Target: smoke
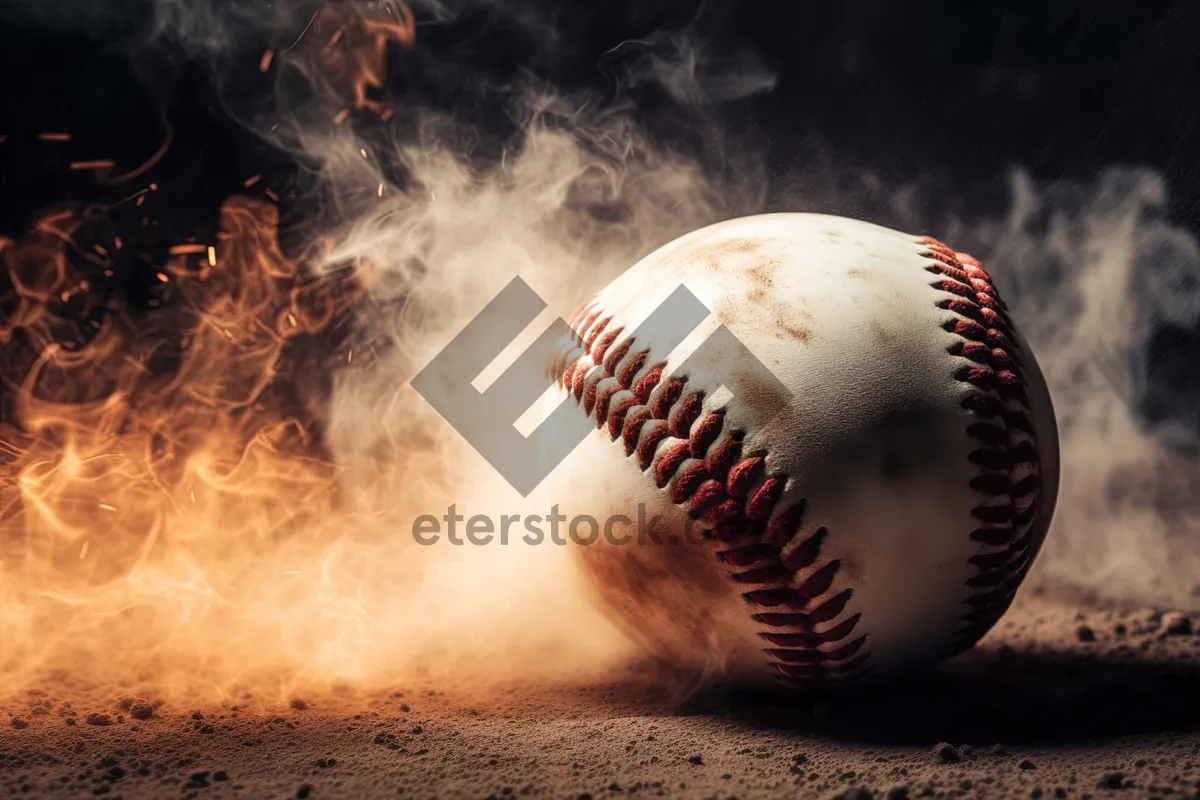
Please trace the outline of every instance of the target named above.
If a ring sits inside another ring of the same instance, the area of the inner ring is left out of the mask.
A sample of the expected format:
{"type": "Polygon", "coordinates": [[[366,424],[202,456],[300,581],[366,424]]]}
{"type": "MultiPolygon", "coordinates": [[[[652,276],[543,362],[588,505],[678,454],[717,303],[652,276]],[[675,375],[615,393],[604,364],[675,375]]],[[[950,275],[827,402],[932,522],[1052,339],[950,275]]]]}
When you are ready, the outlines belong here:
{"type": "Polygon", "coordinates": [[[1054,524],[1028,582],[1068,584],[1104,598],[1193,608],[1200,604],[1200,416],[1196,412],[1200,389],[1188,364],[1194,359],[1200,318],[1200,245],[1194,232],[1170,219],[1170,180],[1150,167],[1105,166],[1090,180],[1041,180],[1019,166],[1009,169],[1007,209],[968,217],[957,210],[971,202],[950,179],[933,173],[912,185],[892,186],[874,171],[837,169],[836,149],[782,177],[772,210],[812,210],[856,216],[915,233],[928,233],[980,259],[991,273],[1037,357],[1052,394],[1059,426],[1063,476],[1054,524]]]}
{"type": "MultiPolygon", "coordinates": [[[[741,158],[744,169],[716,177],[709,167],[730,161],[711,107],[710,78],[725,102],[770,85],[746,58],[731,61],[732,71],[712,70],[686,32],[675,32],[606,56],[611,83],[603,94],[596,90],[563,91],[521,72],[502,84],[490,76],[455,75],[502,104],[505,120],[499,132],[431,106],[396,104],[396,125],[382,137],[368,119],[361,129],[331,128],[325,120],[280,126],[273,135],[311,168],[325,220],[339,220],[324,266],[353,262],[371,273],[371,299],[387,312],[362,321],[361,335],[388,343],[372,370],[347,374],[335,384],[328,430],[333,451],[353,482],[371,487],[367,508],[394,502],[405,508],[403,537],[418,514],[439,515],[452,504],[463,515],[544,514],[548,509],[529,507],[406,383],[510,279],[521,275],[550,305],[526,333],[535,337],[554,317],[566,317],[584,296],[662,243],[704,224],[762,207],[762,166],[741,158]],[[645,83],[663,87],[676,116],[663,125],[686,123],[704,140],[702,157],[660,143],[640,118],[630,91],[645,83]],[[432,442],[424,466],[413,466],[414,441],[432,442]]],[[[454,548],[444,540],[425,549],[403,542],[421,577],[399,603],[405,614],[430,603],[422,612],[440,632],[455,631],[455,640],[435,647],[443,664],[486,658],[496,673],[579,677],[611,670],[630,654],[627,646],[582,598],[566,551],[552,544],[454,548]],[[501,662],[496,652],[520,653],[501,662]]],[[[522,17],[523,28],[547,47],[564,46],[540,24],[522,17]]],[[[326,120],[336,115],[344,96],[324,91],[326,120]]],[[[301,66],[319,87],[325,70],[301,66]]],[[[529,343],[522,338],[505,351],[511,359],[529,343]]]]}
{"type": "Polygon", "coordinates": [[[1160,370],[1166,360],[1193,357],[1187,350],[1165,351],[1158,344],[1172,330],[1194,330],[1200,317],[1200,247],[1193,233],[1168,220],[1168,182],[1153,170],[1110,167],[1089,184],[1061,182],[1039,187],[1026,172],[1015,171],[1011,180],[1012,206],[1003,218],[953,224],[945,235],[965,249],[974,247],[997,277],[1048,379],[1058,414],[1063,458],[1061,492],[1055,525],[1038,568],[1043,576],[1091,588],[1102,596],[1192,605],[1200,571],[1200,505],[1196,501],[1200,467],[1194,396],[1175,373],[1160,370]]]}
{"type": "MultiPolygon", "coordinates": [[[[127,329],[156,340],[168,310],[102,330],[103,345],[63,366],[54,347],[45,351],[55,371],[103,355],[92,384],[75,398],[69,381],[30,380],[19,417],[36,436],[17,452],[20,531],[5,532],[25,545],[24,563],[0,564],[10,576],[0,607],[5,652],[0,670],[10,691],[83,664],[96,684],[174,699],[221,699],[248,693],[267,703],[348,684],[361,689],[423,679],[463,688],[516,680],[562,680],[609,674],[630,654],[628,646],[578,593],[566,552],[555,544],[417,545],[410,531],[421,515],[523,513],[523,500],[406,385],[410,377],[513,276],[521,275],[551,304],[531,334],[652,248],[695,227],[762,207],[762,164],[728,151],[713,107],[770,86],[754,59],[725,51],[715,60],[686,26],[605,55],[605,88],[556,89],[521,67],[500,79],[462,53],[449,72],[414,48],[415,20],[399,2],[287,6],[161,1],[127,45],[143,72],[205,64],[227,113],[299,167],[290,185],[278,187],[294,226],[259,201],[229,200],[207,264],[173,263],[161,274],[192,304],[181,367],[151,391],[138,358],[125,359],[127,329]],[[366,291],[352,312],[344,368],[335,369],[320,421],[311,425],[269,387],[292,385],[306,407],[316,358],[288,359],[299,331],[320,332],[343,308],[299,287],[344,283],[351,273],[366,291]],[[100,404],[96,423],[64,411],[116,385],[134,401],[100,404]],[[135,658],[104,659],[112,643],[136,635],[146,644],[135,658]],[[670,101],[654,121],[639,117],[638,90],[670,101]],[[432,99],[451,84],[464,100],[446,106],[432,99]],[[165,471],[159,451],[164,434],[178,457],[165,471]],[[399,92],[395,76],[409,73],[416,86],[399,92]],[[98,506],[105,526],[88,520],[98,506]]],[[[548,59],[564,46],[536,10],[509,15],[488,3],[439,7],[438,15],[482,13],[525,32],[548,59]]],[[[12,246],[13,263],[52,253],[62,275],[72,274],[57,246],[72,230],[12,246]]],[[[39,310],[58,296],[57,282],[19,302],[39,310]]]]}
{"type": "MultiPolygon", "coordinates": [[[[944,185],[891,186],[865,171],[856,186],[829,180],[828,169],[798,164],[789,176],[770,180],[754,141],[729,135],[719,107],[772,88],[775,78],[751,52],[718,52],[698,35],[704,21],[624,43],[600,61],[612,80],[609,93],[561,93],[526,74],[503,86],[481,83],[482,90],[502,95],[517,135],[506,140],[499,164],[469,165],[459,153],[463,132],[450,117],[419,109],[415,113],[416,138],[397,147],[410,182],[393,205],[357,213],[336,254],[389,265],[388,299],[402,296],[421,312],[418,320],[393,335],[410,357],[403,367],[391,363],[381,385],[340,387],[340,399],[352,409],[422,364],[466,318],[453,312],[438,322],[432,309],[477,310],[515,274],[523,275],[560,314],[657,245],[710,221],[765,210],[820,210],[868,218],[918,233],[931,233],[981,257],[998,279],[1050,382],[1060,423],[1063,480],[1057,518],[1034,579],[1070,582],[1109,597],[1189,604],[1200,564],[1200,505],[1191,500],[1200,481],[1194,401],[1159,366],[1171,353],[1152,355],[1165,331],[1195,329],[1200,311],[1200,249],[1193,233],[1169,221],[1167,179],[1149,169],[1107,167],[1092,182],[1041,182],[1020,168],[1011,169],[1009,208],[990,217],[962,218],[927,201],[934,191],[953,201],[954,190],[944,185]],[[666,121],[647,117],[633,95],[648,85],[670,110],[666,121]],[[666,144],[681,126],[701,131],[710,144],[674,150],[666,144]]],[[[325,165],[324,181],[338,192],[364,182],[355,142],[339,135],[331,142],[304,141],[301,152],[325,165]]],[[[489,4],[437,5],[441,20],[480,5],[505,13],[547,49],[571,47],[555,24],[520,5],[489,4]]],[[[826,164],[839,161],[835,147],[825,149],[826,164]]]]}

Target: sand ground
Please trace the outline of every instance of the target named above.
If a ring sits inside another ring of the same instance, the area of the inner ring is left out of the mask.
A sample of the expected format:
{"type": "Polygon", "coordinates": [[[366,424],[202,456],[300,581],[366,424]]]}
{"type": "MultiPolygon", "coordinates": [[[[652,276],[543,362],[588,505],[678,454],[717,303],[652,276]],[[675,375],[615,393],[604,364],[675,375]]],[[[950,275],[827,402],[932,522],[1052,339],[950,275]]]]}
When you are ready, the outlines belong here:
{"type": "Polygon", "coordinates": [[[729,798],[790,797],[1189,798],[1200,797],[1200,636],[1191,633],[1191,620],[1168,611],[1100,603],[1063,591],[1029,590],[980,646],[921,681],[879,693],[814,704],[722,689],[682,699],[665,690],[649,668],[608,684],[512,689],[481,699],[407,686],[363,701],[357,713],[327,711],[315,700],[270,716],[231,707],[210,712],[160,707],[145,719],[146,708],[89,708],[44,692],[9,705],[0,716],[0,794],[26,797],[199,798],[551,797],[600,799],[627,796],[729,798]]]}

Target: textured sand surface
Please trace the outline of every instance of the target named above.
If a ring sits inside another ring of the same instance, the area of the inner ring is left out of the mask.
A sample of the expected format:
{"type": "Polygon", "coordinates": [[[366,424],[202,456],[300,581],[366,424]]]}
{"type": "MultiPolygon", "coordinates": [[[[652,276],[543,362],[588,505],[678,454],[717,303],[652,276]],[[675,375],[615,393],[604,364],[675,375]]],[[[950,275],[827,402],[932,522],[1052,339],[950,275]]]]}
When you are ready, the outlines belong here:
{"type": "Polygon", "coordinates": [[[49,690],[9,705],[0,719],[0,793],[28,797],[218,798],[531,797],[575,798],[658,797],[984,797],[1007,798],[1200,797],[1200,636],[1192,635],[1190,619],[1159,610],[1105,605],[1065,594],[1028,591],[982,645],[924,680],[879,694],[812,704],[721,689],[679,699],[645,668],[636,676],[601,685],[516,688],[481,697],[409,686],[330,711],[335,702],[298,699],[284,711],[264,713],[234,706],[207,710],[66,699],[49,690]]]}

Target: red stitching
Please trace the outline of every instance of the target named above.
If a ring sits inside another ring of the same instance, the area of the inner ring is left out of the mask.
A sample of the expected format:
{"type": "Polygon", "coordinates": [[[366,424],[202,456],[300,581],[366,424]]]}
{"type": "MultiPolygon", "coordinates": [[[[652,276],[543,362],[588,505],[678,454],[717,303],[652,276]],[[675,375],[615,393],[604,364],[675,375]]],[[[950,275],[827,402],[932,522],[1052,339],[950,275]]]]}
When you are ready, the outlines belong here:
{"type": "Polygon", "coordinates": [[[703,391],[687,391],[686,380],[672,377],[663,382],[663,364],[648,365],[649,349],[635,349],[632,335],[618,341],[622,328],[609,329],[612,319],[590,301],[572,316],[575,334],[552,363],[554,378],[614,441],[619,437],[626,455],[635,455],[642,471],[652,469],[656,486],[668,491],[673,504],[686,504],[691,516],[714,523],[708,535],[718,546],[716,556],[730,568],[731,580],[746,587],[744,598],[753,605],[794,609],[797,613],[754,615],[769,631],[759,635],[772,647],[764,649],[783,681],[838,682],[864,671],[867,655],[856,656],[866,637],[836,647],[851,636],[862,615],[855,615],[818,634],[812,627],[838,618],[852,594],[849,589],[821,601],[831,588],[841,563],[833,560],[813,571],[798,587],[794,585],[797,573],[815,565],[828,532],[823,527],[802,540],[795,535],[802,523],[804,504],[801,500],[771,520],[786,486],[786,476],[766,474],[764,454],[742,455],[742,432],[726,429],[723,410],[703,414],[703,391]],[[680,440],[660,454],[657,447],[670,436],[680,440]]]}
{"type": "MultiPolygon", "coordinates": [[[[830,596],[841,563],[834,559],[806,575],[798,587],[797,576],[817,564],[829,532],[823,526],[801,538],[805,500],[775,514],[788,477],[766,473],[765,453],[743,454],[741,432],[726,429],[723,411],[702,414],[704,392],[686,390],[686,378],[663,378],[663,363],[648,364],[650,349],[633,350],[634,336],[618,340],[624,328],[607,329],[612,321],[592,299],[571,318],[575,335],[552,363],[555,380],[638,463],[677,504],[687,504],[691,516],[715,523],[707,534],[734,581],[747,587],[742,596],[752,605],[776,610],[750,615],[769,631],[758,634],[771,647],[764,650],[782,681],[797,685],[854,683],[870,672],[865,636],[850,640],[863,615],[857,613],[818,634],[814,627],[835,620],[844,612],[854,590],[846,588],[830,596]],[[659,445],[670,436],[680,440],[659,454],[659,445]]],[[[930,237],[921,237],[928,271],[939,276],[930,287],[954,295],[937,305],[955,315],[942,326],[960,338],[948,351],[975,364],[958,369],[954,377],[976,389],[961,405],[979,419],[965,431],[980,444],[969,456],[979,470],[969,484],[987,499],[971,511],[979,526],[966,536],[989,550],[968,559],[978,572],[964,583],[969,591],[952,650],[959,653],[973,645],[1007,609],[1032,560],[1032,526],[1038,500],[1038,462],[1028,398],[1006,308],[979,262],[930,237]]]]}
{"type": "Polygon", "coordinates": [[[1038,456],[1033,437],[1032,414],[1007,311],[989,276],[977,260],[927,236],[917,240],[928,248],[923,254],[933,261],[926,269],[942,277],[931,285],[957,296],[938,304],[961,317],[950,325],[965,341],[951,350],[981,365],[977,368],[964,368],[955,376],[980,390],[966,400],[962,406],[988,421],[971,425],[966,431],[982,445],[970,457],[982,470],[970,483],[971,487],[988,497],[989,503],[976,507],[971,514],[983,525],[968,535],[971,540],[993,550],[968,559],[978,572],[964,583],[972,590],[965,603],[972,609],[960,617],[962,627],[953,644],[954,653],[966,650],[979,640],[1007,609],[1032,562],[1032,528],[1039,493],[1038,456]]]}

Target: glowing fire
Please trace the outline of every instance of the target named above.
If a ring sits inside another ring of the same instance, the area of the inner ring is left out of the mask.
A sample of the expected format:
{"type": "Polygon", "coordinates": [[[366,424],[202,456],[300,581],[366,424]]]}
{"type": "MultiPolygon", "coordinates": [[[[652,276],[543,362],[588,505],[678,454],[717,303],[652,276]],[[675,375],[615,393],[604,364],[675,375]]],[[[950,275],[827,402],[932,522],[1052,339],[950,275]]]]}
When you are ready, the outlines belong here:
{"type": "MultiPolygon", "coordinates": [[[[82,234],[93,209],[48,212],[25,237],[0,242],[10,289],[0,296],[0,645],[0,686],[11,692],[46,681],[58,691],[91,689],[169,699],[218,700],[250,694],[266,704],[344,684],[363,689],[410,679],[496,680],[601,667],[615,640],[602,630],[566,636],[592,619],[568,597],[570,579],[564,571],[539,569],[538,589],[531,592],[529,576],[555,552],[482,552],[416,547],[407,533],[411,517],[472,498],[486,504],[497,480],[462,465],[449,432],[429,433],[438,420],[402,387],[414,353],[353,346],[371,339],[344,334],[359,321],[372,270],[358,258],[331,269],[330,242],[317,241],[297,257],[286,256],[278,244],[278,210],[272,201],[233,195],[222,205],[215,241],[178,243],[155,272],[157,285],[148,308],[132,309],[118,298],[100,306],[91,284],[113,274],[115,254],[131,242],[91,242],[82,234]],[[336,415],[329,407],[334,385],[355,376],[381,384],[376,408],[336,415]],[[372,436],[342,437],[341,453],[331,445],[330,425],[372,427],[372,436]],[[344,441],[387,442],[354,449],[344,441]]],[[[367,98],[367,89],[381,85],[386,42],[412,43],[413,19],[403,6],[338,6],[318,13],[304,31],[347,107],[387,114],[387,105],[367,98]]],[[[112,162],[87,164],[107,179],[112,162]]],[[[280,61],[273,54],[258,63],[265,72],[280,61]]]]}

